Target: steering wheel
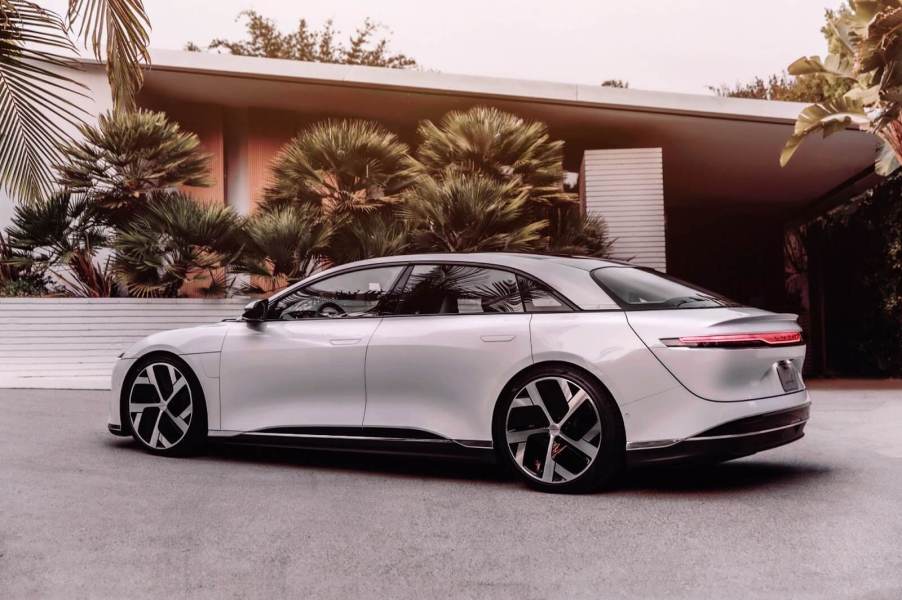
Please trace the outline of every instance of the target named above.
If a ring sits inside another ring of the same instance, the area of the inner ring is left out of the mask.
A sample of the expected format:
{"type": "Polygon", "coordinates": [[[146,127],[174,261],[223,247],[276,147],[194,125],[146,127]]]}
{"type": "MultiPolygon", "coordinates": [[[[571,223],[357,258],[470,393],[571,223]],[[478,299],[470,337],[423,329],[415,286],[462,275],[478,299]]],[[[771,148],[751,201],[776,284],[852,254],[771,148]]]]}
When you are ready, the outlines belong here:
{"type": "Polygon", "coordinates": [[[331,302],[324,302],[317,308],[317,315],[321,317],[334,317],[346,315],[346,311],[342,307],[335,303],[331,302]]]}

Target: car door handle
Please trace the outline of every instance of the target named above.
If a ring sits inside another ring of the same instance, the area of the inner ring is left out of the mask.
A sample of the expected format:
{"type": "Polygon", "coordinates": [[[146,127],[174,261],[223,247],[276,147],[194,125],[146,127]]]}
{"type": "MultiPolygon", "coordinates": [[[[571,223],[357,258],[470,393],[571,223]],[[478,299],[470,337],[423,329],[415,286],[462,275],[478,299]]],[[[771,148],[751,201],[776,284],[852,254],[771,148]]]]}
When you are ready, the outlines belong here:
{"type": "Polygon", "coordinates": [[[515,337],[514,335],[482,335],[481,340],[488,343],[499,342],[508,342],[512,341],[515,337]]]}
{"type": "Polygon", "coordinates": [[[342,346],[358,344],[361,340],[361,338],[341,338],[339,339],[331,339],[330,344],[337,346],[342,346]]]}

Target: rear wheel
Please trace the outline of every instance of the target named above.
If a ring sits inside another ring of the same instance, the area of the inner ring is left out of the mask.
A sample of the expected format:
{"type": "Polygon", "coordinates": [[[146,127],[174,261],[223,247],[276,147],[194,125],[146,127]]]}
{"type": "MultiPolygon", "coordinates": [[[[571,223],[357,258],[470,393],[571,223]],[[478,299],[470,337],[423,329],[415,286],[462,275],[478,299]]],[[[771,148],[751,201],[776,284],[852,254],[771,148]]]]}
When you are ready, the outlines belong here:
{"type": "Polygon", "coordinates": [[[125,383],[126,394],[123,400],[123,412],[132,436],[147,450],[153,453],[165,455],[184,455],[196,450],[204,443],[207,428],[204,397],[201,387],[194,374],[185,362],[172,356],[151,356],[138,363],[125,383]]]}
{"type": "Polygon", "coordinates": [[[578,370],[560,366],[551,366],[541,368],[518,377],[507,387],[496,411],[494,433],[495,445],[502,461],[506,463],[531,487],[548,492],[574,492],[595,490],[608,484],[620,471],[624,462],[625,447],[619,410],[607,391],[578,370]]]}

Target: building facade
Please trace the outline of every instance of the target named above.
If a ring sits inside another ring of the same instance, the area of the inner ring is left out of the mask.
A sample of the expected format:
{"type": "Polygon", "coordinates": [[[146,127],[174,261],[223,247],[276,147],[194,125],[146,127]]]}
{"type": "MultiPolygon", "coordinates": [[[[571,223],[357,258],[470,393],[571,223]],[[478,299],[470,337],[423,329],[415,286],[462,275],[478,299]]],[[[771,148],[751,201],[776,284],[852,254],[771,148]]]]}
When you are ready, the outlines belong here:
{"type": "MultiPolygon", "coordinates": [[[[790,165],[781,169],[777,158],[802,105],[790,103],[397,70],[176,51],[155,51],[137,104],[166,113],[185,128],[196,133],[211,156],[212,187],[188,190],[198,201],[227,204],[246,215],[261,201],[273,156],[304,126],[326,117],[375,119],[413,147],[417,144],[416,127],[422,119],[438,120],[447,112],[485,104],[546,123],[553,138],[565,141],[565,170],[579,175],[580,200],[586,211],[605,217],[614,241],[614,256],[665,271],[752,305],[779,311],[794,309],[784,284],[784,242],[786,229],[827,206],[840,202],[871,182],[875,141],[857,130],[842,131],[828,139],[807,140],[790,165]]],[[[88,62],[82,75],[95,99],[90,111],[96,114],[110,106],[101,65],[88,62]]],[[[9,201],[0,201],[0,221],[8,221],[9,201]]]]}

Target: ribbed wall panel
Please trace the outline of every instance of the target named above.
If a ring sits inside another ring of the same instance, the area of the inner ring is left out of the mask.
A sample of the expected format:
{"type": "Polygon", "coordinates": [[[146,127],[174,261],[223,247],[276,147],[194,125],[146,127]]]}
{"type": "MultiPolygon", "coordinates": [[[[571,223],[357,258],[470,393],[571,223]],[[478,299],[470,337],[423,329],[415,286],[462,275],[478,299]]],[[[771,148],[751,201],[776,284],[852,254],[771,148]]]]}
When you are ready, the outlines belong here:
{"type": "Polygon", "coordinates": [[[591,150],[585,152],[581,169],[581,191],[587,213],[601,216],[606,220],[610,235],[614,240],[612,257],[664,271],[666,267],[666,241],[664,207],[662,150],[658,148],[647,149],[591,150]]]}
{"type": "Polygon", "coordinates": [[[2,298],[0,302],[0,383],[4,376],[24,380],[31,378],[73,378],[109,376],[116,357],[140,338],[159,331],[210,323],[239,316],[247,299],[239,298],[215,300],[199,299],[88,299],[66,298],[2,298]]]}

